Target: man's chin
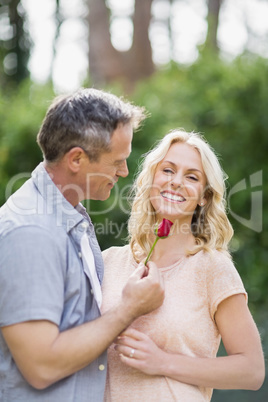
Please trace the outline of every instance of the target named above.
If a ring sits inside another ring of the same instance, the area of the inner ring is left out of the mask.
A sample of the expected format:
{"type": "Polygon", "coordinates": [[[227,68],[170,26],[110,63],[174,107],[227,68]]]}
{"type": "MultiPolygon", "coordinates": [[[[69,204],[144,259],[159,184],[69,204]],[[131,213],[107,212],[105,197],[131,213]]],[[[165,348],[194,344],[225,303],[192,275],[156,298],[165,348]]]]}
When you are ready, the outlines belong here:
{"type": "Polygon", "coordinates": [[[100,201],[106,201],[110,196],[110,194],[108,195],[107,196],[100,199],[100,201]]]}
{"type": "Polygon", "coordinates": [[[91,198],[94,200],[102,201],[106,201],[110,196],[110,193],[112,192],[108,191],[110,192],[104,195],[101,195],[95,198],[91,198]]]}

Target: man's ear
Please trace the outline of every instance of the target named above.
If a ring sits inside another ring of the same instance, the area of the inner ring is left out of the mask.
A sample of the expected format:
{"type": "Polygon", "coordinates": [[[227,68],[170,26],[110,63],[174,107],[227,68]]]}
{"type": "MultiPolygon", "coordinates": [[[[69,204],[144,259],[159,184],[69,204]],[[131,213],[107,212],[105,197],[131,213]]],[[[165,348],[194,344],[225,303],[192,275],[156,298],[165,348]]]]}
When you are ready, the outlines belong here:
{"type": "Polygon", "coordinates": [[[71,171],[73,173],[78,173],[87,156],[82,148],[78,147],[74,147],[68,152],[67,152],[65,156],[68,167],[71,171]]]}

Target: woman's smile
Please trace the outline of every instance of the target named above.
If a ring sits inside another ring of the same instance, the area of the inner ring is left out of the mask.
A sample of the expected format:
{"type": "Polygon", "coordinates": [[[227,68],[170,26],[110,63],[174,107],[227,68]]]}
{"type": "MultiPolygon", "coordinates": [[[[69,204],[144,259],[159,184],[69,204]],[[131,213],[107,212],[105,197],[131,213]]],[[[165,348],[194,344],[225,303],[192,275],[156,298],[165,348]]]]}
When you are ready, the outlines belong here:
{"type": "Polygon", "coordinates": [[[167,191],[162,191],[164,192],[160,192],[161,196],[165,199],[169,201],[177,203],[181,203],[187,200],[182,196],[182,195],[167,191]]]}

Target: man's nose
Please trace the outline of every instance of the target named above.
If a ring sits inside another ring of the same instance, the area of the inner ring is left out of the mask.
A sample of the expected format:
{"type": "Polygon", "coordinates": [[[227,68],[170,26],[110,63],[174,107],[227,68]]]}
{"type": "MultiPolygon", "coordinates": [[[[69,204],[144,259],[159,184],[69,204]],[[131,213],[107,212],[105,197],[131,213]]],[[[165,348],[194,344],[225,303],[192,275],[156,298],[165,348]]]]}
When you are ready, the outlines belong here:
{"type": "Polygon", "coordinates": [[[117,172],[117,176],[123,177],[127,177],[129,173],[128,166],[127,167],[127,162],[125,161],[120,167],[117,172]]]}

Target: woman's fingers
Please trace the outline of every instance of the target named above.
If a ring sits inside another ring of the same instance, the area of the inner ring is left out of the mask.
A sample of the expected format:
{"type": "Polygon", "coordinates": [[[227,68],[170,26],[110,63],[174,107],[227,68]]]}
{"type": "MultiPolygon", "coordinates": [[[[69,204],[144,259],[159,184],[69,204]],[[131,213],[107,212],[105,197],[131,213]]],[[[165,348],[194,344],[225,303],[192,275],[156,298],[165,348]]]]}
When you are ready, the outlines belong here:
{"type": "Polygon", "coordinates": [[[133,328],[129,328],[122,333],[120,335],[117,339],[126,338],[128,337],[140,341],[144,340],[148,338],[148,336],[142,332],[139,331],[133,328]]]}
{"type": "Polygon", "coordinates": [[[134,348],[128,346],[120,345],[115,345],[115,350],[120,354],[131,359],[139,359],[141,356],[141,352],[138,350],[134,348]]]}

